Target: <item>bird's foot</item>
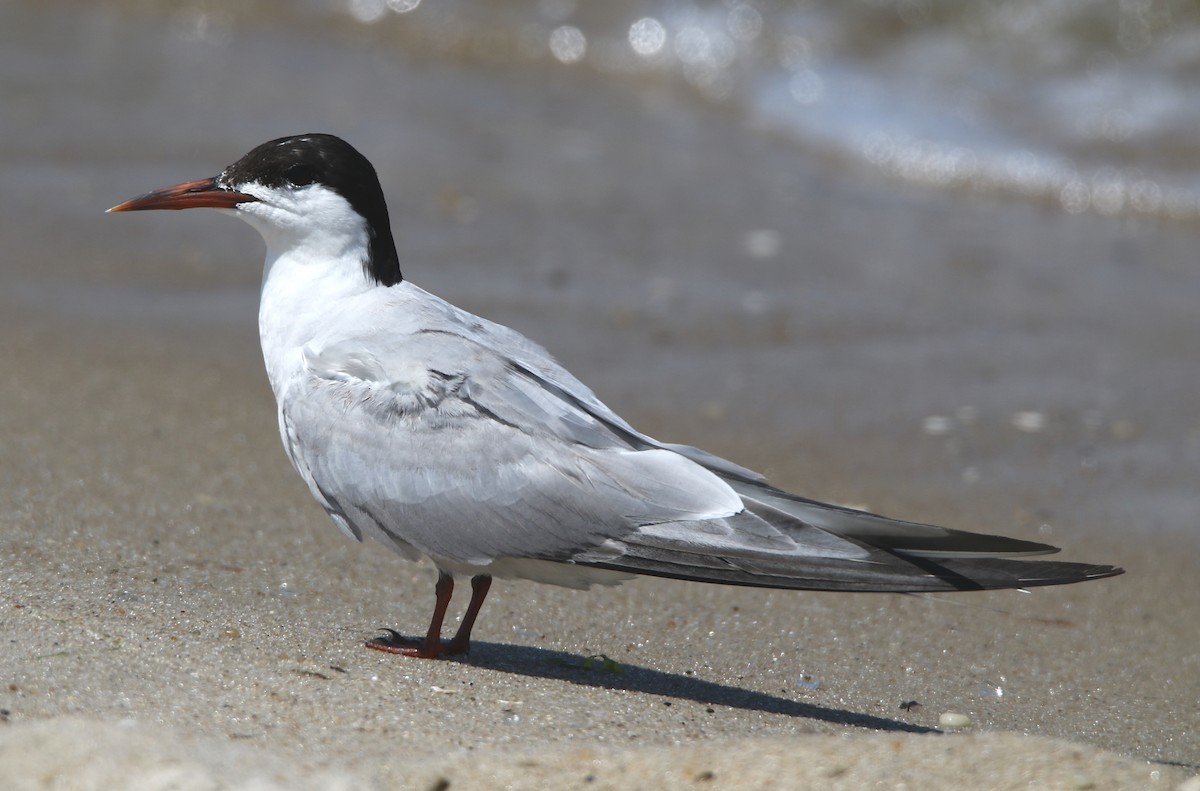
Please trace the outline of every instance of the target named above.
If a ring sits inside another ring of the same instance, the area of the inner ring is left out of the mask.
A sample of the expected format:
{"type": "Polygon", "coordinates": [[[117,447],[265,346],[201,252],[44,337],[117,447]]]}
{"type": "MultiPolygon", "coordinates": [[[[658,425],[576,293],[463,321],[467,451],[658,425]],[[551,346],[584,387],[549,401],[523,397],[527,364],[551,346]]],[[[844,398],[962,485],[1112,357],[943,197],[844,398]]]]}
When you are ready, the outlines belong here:
{"type": "Polygon", "coordinates": [[[469,650],[469,641],[456,639],[446,642],[436,639],[406,637],[391,629],[383,628],[387,635],[367,640],[364,645],[371,649],[394,654],[429,659],[466,654],[469,650]]]}

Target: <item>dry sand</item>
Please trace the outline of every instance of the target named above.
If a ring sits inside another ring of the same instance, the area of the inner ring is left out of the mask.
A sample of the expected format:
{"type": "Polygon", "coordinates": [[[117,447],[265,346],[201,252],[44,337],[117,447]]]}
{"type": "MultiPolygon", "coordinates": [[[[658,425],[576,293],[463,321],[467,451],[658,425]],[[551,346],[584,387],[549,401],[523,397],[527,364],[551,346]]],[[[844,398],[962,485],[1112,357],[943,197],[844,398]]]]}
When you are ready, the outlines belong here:
{"type": "MultiPolygon", "coordinates": [[[[952,789],[1172,789],[1198,791],[1200,779],[1177,782],[1181,772],[1070,742],[1004,733],[933,738],[909,735],[810,736],[793,738],[742,739],[671,747],[555,747],[533,753],[485,749],[473,754],[421,759],[399,756],[392,764],[388,780],[377,787],[436,789],[480,788],[543,789],[707,789],[722,788],[851,790],[869,788],[952,789]]],[[[336,769],[299,767],[282,755],[129,721],[113,724],[78,718],[63,718],[33,723],[11,731],[0,744],[0,760],[14,784],[4,786],[12,791],[55,788],[205,791],[216,788],[256,789],[355,789],[372,785],[362,774],[347,767],[336,769]]]]}
{"type": "MultiPolygon", "coordinates": [[[[53,323],[9,310],[4,329],[6,375],[0,383],[3,492],[0,537],[4,568],[0,658],[0,775],[5,789],[654,787],[853,788],[1180,788],[1199,763],[1195,624],[1200,621],[1195,547],[1146,534],[1133,541],[1103,531],[1055,536],[1079,559],[1123,563],[1130,573],[1117,579],[1062,588],[935,598],[786,593],[648,580],[585,594],[523,583],[498,583],[479,626],[475,651],[463,661],[427,662],[376,654],[361,645],[381,625],[419,632],[431,608],[431,573],[373,545],[356,545],[332,529],[289,468],[275,437],[273,406],[249,331],[142,333],[121,325],[53,323]],[[972,718],[965,734],[938,733],[939,715],[953,711],[972,718]],[[581,665],[595,653],[613,657],[622,673],[581,665]]],[[[1012,508],[981,495],[975,506],[985,519],[1012,508]]],[[[922,496],[917,470],[905,484],[910,499],[922,496]]],[[[805,474],[776,464],[776,481],[805,474]]],[[[930,493],[928,511],[946,506],[930,493]]]]}

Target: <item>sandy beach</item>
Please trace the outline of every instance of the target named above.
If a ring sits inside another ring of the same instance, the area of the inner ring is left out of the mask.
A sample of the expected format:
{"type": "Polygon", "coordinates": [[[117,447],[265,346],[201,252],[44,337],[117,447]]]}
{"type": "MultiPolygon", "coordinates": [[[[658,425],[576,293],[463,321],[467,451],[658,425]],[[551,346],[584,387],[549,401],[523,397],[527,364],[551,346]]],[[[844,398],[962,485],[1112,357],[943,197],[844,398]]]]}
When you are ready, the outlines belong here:
{"type": "MultiPolygon", "coordinates": [[[[1076,556],[1123,563],[1129,574],[1113,580],[1058,589],[919,598],[755,591],[652,579],[586,594],[522,583],[497,583],[469,659],[431,663],[382,655],[361,646],[381,626],[420,631],[431,603],[431,571],[338,535],[295,479],[274,437],[271,397],[254,360],[253,337],[231,336],[209,347],[165,332],[151,339],[114,327],[48,328],[33,315],[4,333],[10,371],[2,384],[6,508],[0,526],[5,560],[2,665],[0,767],[13,788],[434,788],[445,777],[453,788],[636,787],[663,787],[856,788],[880,782],[924,787],[1175,788],[1196,770],[1195,623],[1200,603],[1193,585],[1196,553],[1143,536],[1137,543],[1091,532],[1060,537],[1076,556]],[[973,723],[961,736],[938,726],[943,712],[966,713],[973,723]],[[619,663],[619,674],[583,661],[600,653],[619,663]]],[[[973,501],[980,518],[1009,519],[1005,503],[973,501]]],[[[915,471],[901,484],[916,499],[921,475],[915,471]]]]}
{"type": "Polygon", "coordinates": [[[721,106],[676,90],[668,79],[629,80],[606,71],[416,43],[409,32],[249,4],[228,16],[114,3],[14,2],[3,13],[14,70],[5,78],[0,227],[0,789],[918,788],[1200,789],[1200,393],[1197,228],[1188,218],[1071,211],[1036,197],[903,183],[800,147],[721,106]],[[499,580],[483,611],[469,658],[433,662],[383,655],[362,646],[382,628],[421,633],[433,605],[433,571],[337,532],[283,455],[254,325],[262,243],[248,227],[201,212],[106,217],[104,208],[149,189],[213,174],[255,144],[279,134],[320,130],[343,134],[371,156],[388,194],[406,276],[444,298],[534,336],[639,429],[727,456],[802,494],[894,516],[1054,543],[1066,559],[1124,566],[1125,576],[1061,588],[943,596],[851,595],[754,590],[650,579],[584,592],[499,580]]]}

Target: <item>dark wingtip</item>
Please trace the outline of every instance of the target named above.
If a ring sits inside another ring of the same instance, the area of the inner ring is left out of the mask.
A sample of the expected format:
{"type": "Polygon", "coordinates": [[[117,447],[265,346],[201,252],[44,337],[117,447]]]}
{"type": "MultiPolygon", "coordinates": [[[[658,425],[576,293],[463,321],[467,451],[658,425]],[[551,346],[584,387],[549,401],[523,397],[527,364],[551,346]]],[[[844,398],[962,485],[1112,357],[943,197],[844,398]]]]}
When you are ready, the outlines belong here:
{"type": "MultiPolygon", "coordinates": [[[[1034,572],[1020,578],[1020,587],[1033,587],[1075,583],[1117,576],[1126,573],[1123,568],[1110,565],[1091,565],[1075,563],[1047,563],[1042,566],[1046,573],[1034,572]]],[[[1032,570],[1039,566],[1035,563],[1028,563],[1032,570]]]]}
{"type": "Polygon", "coordinates": [[[1092,568],[1088,574],[1088,579],[1097,579],[1122,575],[1126,572],[1123,568],[1109,565],[1103,566],[1096,566],[1092,568]]]}

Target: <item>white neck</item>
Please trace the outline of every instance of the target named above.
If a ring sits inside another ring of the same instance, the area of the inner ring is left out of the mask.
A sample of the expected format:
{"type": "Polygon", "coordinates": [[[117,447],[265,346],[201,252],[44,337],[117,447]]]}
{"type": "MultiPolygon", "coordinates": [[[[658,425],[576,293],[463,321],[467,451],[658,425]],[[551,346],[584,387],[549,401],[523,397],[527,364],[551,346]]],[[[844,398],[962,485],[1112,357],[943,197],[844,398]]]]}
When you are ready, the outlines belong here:
{"type": "Polygon", "coordinates": [[[322,334],[346,308],[347,301],[380,287],[369,279],[363,267],[369,256],[369,235],[365,220],[333,191],[315,186],[286,193],[257,189],[253,193],[264,197],[261,201],[242,204],[232,212],[257,229],[267,243],[259,311],[260,338],[268,374],[276,393],[298,363],[301,348],[322,334]]]}

